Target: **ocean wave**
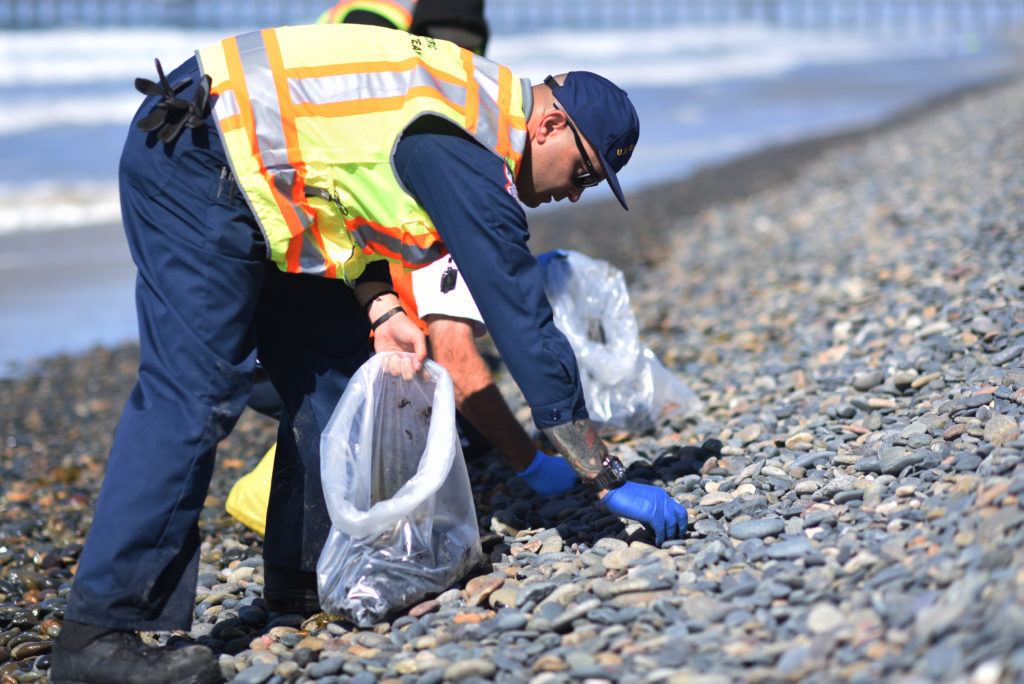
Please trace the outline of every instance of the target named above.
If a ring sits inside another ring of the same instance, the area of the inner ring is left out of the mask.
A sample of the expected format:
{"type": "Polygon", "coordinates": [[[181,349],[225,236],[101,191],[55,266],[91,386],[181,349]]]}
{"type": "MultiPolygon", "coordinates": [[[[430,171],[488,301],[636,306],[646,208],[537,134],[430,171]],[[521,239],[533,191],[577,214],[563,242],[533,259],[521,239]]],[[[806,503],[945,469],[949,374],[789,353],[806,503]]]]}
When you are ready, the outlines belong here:
{"type": "Polygon", "coordinates": [[[46,85],[51,86],[124,82],[130,86],[136,76],[155,77],[154,59],[159,58],[165,67],[172,68],[192,55],[196,48],[224,37],[224,32],[207,30],[103,28],[0,31],[0,87],[46,85]]]}
{"type": "Polygon", "coordinates": [[[112,124],[126,126],[130,122],[143,99],[142,95],[129,89],[124,95],[108,96],[109,95],[26,98],[14,101],[6,100],[0,102],[0,135],[11,135],[58,126],[85,127],[112,124]]]}
{"type": "Polygon", "coordinates": [[[120,221],[120,208],[116,183],[90,183],[85,182],[72,185],[41,183],[16,190],[0,190],[0,234],[22,231],[39,231],[102,225],[120,221]]]}

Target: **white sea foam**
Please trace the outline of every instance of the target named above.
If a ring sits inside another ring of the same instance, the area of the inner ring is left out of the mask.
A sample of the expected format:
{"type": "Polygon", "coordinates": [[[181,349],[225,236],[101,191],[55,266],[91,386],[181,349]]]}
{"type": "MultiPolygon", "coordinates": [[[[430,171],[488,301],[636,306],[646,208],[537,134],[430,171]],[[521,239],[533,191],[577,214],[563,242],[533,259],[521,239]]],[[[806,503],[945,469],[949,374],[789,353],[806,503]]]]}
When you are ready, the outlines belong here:
{"type": "Polygon", "coordinates": [[[91,182],[84,181],[71,185],[44,182],[13,190],[0,188],[0,234],[26,230],[38,231],[98,225],[120,221],[120,209],[116,182],[91,182]]]}
{"type": "Polygon", "coordinates": [[[84,128],[101,125],[117,124],[124,125],[131,120],[141,101],[142,96],[133,92],[111,96],[75,96],[28,97],[0,102],[0,136],[21,134],[54,127],[73,127],[84,128]]]}
{"type": "Polygon", "coordinates": [[[165,67],[171,68],[193,54],[196,48],[223,37],[223,33],[208,31],[190,31],[177,29],[97,28],[47,30],[0,31],[0,87],[49,85],[57,88],[63,85],[124,82],[129,88],[135,76],[155,77],[153,60],[159,57],[165,67]]]}

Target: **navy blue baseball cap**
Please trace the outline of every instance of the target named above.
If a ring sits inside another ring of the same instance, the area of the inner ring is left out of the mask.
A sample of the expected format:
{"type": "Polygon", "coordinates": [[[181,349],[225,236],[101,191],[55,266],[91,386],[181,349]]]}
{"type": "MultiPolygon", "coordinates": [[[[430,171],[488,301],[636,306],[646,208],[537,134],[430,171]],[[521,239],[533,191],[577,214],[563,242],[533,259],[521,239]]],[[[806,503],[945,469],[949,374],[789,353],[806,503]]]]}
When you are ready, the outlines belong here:
{"type": "Polygon", "coordinates": [[[572,71],[567,74],[562,85],[555,87],[550,86],[556,82],[550,78],[546,80],[555,97],[599,155],[610,187],[623,208],[628,210],[616,173],[628,162],[635,148],[639,134],[639,121],[637,113],[626,92],[604,77],[587,71],[572,71]]]}

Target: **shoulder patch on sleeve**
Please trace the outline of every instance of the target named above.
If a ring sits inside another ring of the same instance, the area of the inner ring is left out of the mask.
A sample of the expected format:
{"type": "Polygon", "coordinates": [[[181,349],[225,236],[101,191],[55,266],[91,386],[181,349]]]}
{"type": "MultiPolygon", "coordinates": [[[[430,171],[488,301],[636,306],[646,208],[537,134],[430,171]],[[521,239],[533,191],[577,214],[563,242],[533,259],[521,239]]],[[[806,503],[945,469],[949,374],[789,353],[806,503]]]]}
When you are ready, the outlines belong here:
{"type": "Polygon", "coordinates": [[[506,182],[505,189],[510,195],[518,201],[519,199],[515,181],[508,166],[504,166],[504,170],[506,178],[506,182]]]}

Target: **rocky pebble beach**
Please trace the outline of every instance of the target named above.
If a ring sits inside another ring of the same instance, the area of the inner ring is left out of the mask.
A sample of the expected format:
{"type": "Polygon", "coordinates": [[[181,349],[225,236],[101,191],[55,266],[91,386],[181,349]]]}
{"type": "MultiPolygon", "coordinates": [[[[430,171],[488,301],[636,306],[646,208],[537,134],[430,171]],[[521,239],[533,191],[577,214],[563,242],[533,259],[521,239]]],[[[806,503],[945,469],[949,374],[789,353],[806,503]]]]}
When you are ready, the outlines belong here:
{"type": "MultiPolygon", "coordinates": [[[[223,512],[229,487],[255,464],[274,438],[275,422],[248,411],[223,446],[202,520],[204,539],[192,630],[144,635],[156,644],[203,643],[217,652],[226,682],[338,684],[471,682],[726,684],[732,682],[944,682],[992,684],[1024,680],[1024,81],[977,91],[867,136],[828,145],[784,180],[685,215],[665,210],[688,186],[673,184],[631,200],[632,212],[591,212],[593,236],[644,224],[660,239],[644,246],[649,262],[623,264],[644,343],[702,399],[702,410],[640,435],[609,431],[609,447],[627,464],[630,479],[662,486],[691,511],[688,534],[657,547],[644,527],[608,514],[582,487],[561,498],[538,498],[493,454],[469,463],[486,561],[457,586],[365,630],[339,619],[268,614],[262,600],[261,537],[223,512]]],[[[120,408],[133,382],[137,351],[129,347],[49,360],[28,376],[0,382],[2,497],[0,501],[0,683],[44,681],[120,408]]],[[[512,404],[520,401],[508,377],[499,382],[512,404]]],[[[590,253],[586,243],[558,245],[590,253]]]]}

